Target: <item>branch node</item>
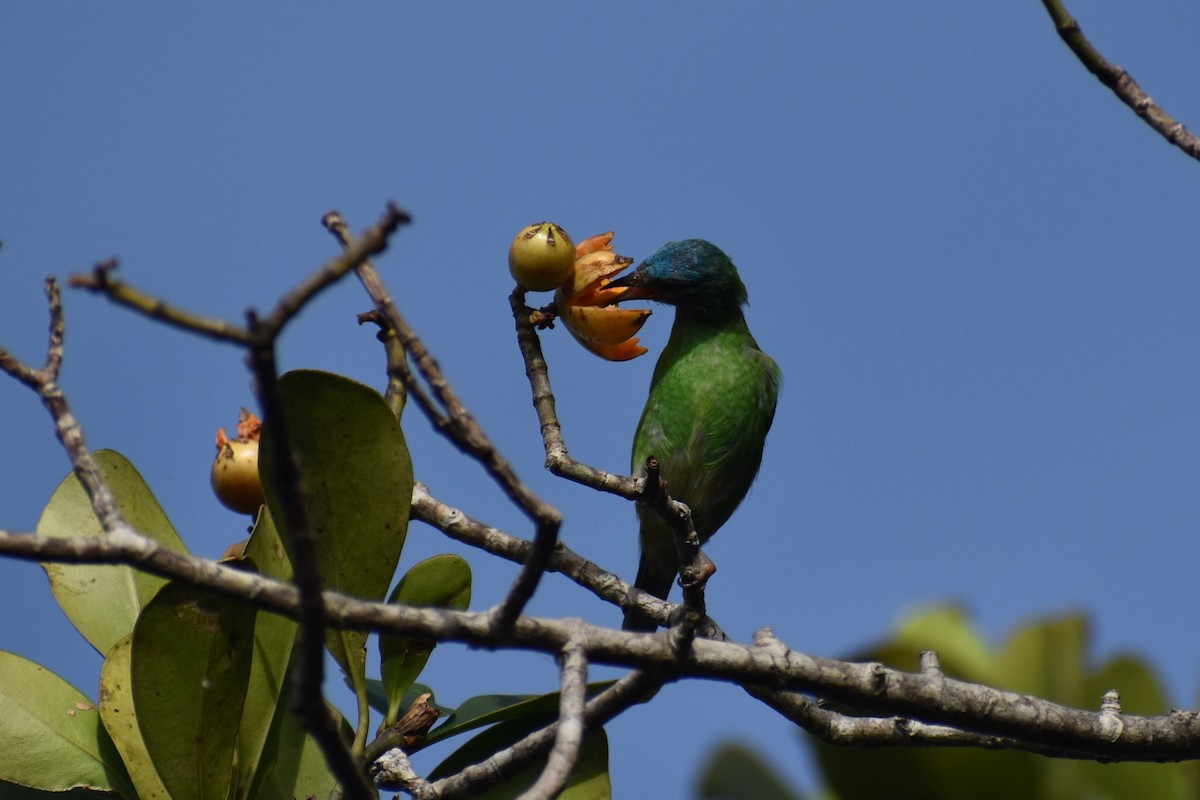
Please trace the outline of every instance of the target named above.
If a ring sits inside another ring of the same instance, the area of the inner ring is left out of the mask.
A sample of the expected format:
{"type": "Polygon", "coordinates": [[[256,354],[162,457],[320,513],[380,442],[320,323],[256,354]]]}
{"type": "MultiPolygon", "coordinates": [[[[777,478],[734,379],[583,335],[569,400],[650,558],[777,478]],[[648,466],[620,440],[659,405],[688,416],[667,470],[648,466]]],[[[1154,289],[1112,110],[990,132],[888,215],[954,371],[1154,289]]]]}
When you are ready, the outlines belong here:
{"type": "Polygon", "coordinates": [[[1115,689],[1108,691],[1103,695],[1099,715],[1097,719],[1098,733],[1109,742],[1116,742],[1124,732],[1124,723],[1121,717],[1121,704],[1119,692],[1115,689]]]}

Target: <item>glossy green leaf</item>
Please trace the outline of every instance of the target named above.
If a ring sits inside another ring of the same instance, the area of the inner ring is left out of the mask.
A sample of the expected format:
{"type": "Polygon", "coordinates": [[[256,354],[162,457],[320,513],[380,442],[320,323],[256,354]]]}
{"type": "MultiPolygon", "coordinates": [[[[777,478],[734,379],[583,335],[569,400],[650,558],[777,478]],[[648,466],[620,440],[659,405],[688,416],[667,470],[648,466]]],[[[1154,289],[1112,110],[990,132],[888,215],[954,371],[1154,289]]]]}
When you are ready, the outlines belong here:
{"type": "Polygon", "coordinates": [[[58,792],[77,788],[129,791],[129,780],[118,753],[102,724],[97,710],[91,701],[55,674],[35,663],[12,653],[0,651],[0,754],[0,780],[38,789],[58,792]]]}
{"type": "Polygon", "coordinates": [[[244,548],[244,555],[253,560],[257,570],[262,576],[285,582],[291,581],[293,572],[285,547],[274,521],[266,507],[261,507],[250,536],[244,548]]]}
{"type": "Polygon", "coordinates": [[[792,791],[788,784],[768,762],[751,749],[739,744],[727,743],[717,748],[706,760],[705,766],[698,782],[698,800],[803,800],[802,795],[792,791]]]}
{"type": "MultiPolygon", "coordinates": [[[[476,728],[496,723],[518,720],[531,720],[545,724],[558,716],[559,692],[538,695],[482,695],[470,698],[462,704],[438,727],[432,730],[426,740],[427,745],[476,728]]],[[[589,700],[616,682],[603,681],[588,684],[587,695],[589,700]]]]}
{"type": "MultiPolygon", "coordinates": [[[[457,555],[444,554],[432,557],[415,565],[403,576],[389,599],[390,603],[410,606],[425,607],[432,606],[463,610],[468,607],[471,594],[471,572],[469,564],[457,555]]],[[[424,668],[436,643],[428,638],[380,635],[379,640],[381,663],[381,674],[388,698],[385,724],[394,724],[407,709],[401,704],[405,694],[424,668]]]]}
{"type": "MultiPolygon", "coordinates": [[[[363,599],[382,601],[395,573],[407,529],[413,483],[411,462],[399,424],[379,392],[333,373],[305,370],[287,373],[280,378],[279,392],[289,449],[299,469],[316,546],[318,566],[326,588],[363,599]]],[[[365,707],[365,631],[329,631],[328,648],[347,675],[365,707]]],[[[279,490],[279,465],[274,463],[273,444],[278,424],[269,418],[264,423],[259,461],[268,506],[275,521],[283,520],[279,490]]],[[[287,531],[279,531],[289,554],[293,548],[287,531]]]]}
{"type": "MultiPolygon", "coordinates": [[[[122,565],[90,564],[76,565],[43,563],[57,602],[80,633],[102,654],[106,654],[115,643],[131,632],[141,609],[166,580],[122,565]]],[[[125,519],[132,527],[167,548],[179,552],[187,552],[185,547],[141,476],[127,459],[112,450],[99,450],[93,456],[125,519]]],[[[37,535],[55,537],[98,537],[104,534],[81,483],[71,473],[59,485],[45,508],[37,526],[37,535]]]]}
{"type": "MultiPolygon", "coordinates": [[[[257,773],[262,769],[273,769],[272,754],[263,754],[276,719],[291,703],[288,674],[299,629],[297,623],[284,616],[261,610],[256,617],[254,631],[254,650],[238,738],[239,797],[248,798],[257,773]]],[[[245,558],[254,563],[261,574],[281,580],[290,580],[291,568],[270,515],[265,508],[260,511],[255,527],[245,548],[245,558]]]]}
{"type": "Polygon", "coordinates": [[[106,657],[101,671],[99,711],[101,719],[123,760],[139,800],[170,800],[170,795],[160,778],[146,749],[134,707],[131,676],[132,638],[132,633],[115,644],[106,657]]]}
{"type": "Polygon", "coordinates": [[[147,751],[173,800],[226,800],[233,785],[237,731],[247,690],[253,652],[255,609],[247,604],[172,582],[165,585],[143,611],[133,633],[131,672],[135,710],[147,751]]]}
{"type": "MultiPolygon", "coordinates": [[[[585,733],[578,760],[565,789],[559,796],[560,800],[609,800],[611,796],[611,784],[608,771],[608,746],[606,734],[602,727],[585,733]]],[[[534,720],[530,718],[514,719],[498,724],[478,734],[449,756],[431,772],[430,779],[435,780],[456,773],[465,767],[478,762],[511,745],[553,719],[534,720]]],[[[544,767],[545,759],[539,759],[529,766],[483,792],[472,795],[473,800],[508,800],[517,797],[534,783],[544,767]]]]}
{"type": "MultiPolygon", "coordinates": [[[[256,800],[289,800],[309,797],[324,798],[329,797],[336,784],[320,749],[304,729],[291,704],[286,701],[280,704],[253,783],[245,795],[256,800]]],[[[330,710],[337,720],[346,740],[350,740],[354,734],[338,711],[330,705],[330,710]]]]}

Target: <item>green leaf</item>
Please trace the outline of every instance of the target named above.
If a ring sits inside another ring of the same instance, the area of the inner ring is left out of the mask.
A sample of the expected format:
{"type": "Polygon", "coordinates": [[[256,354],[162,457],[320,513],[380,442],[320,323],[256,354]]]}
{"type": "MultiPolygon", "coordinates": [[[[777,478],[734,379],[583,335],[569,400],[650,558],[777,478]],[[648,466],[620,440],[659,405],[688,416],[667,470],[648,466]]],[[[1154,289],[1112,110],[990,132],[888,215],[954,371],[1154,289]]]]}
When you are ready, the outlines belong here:
{"type": "Polygon", "coordinates": [[[16,784],[0,781],[0,797],[4,800],[115,800],[120,796],[113,793],[87,789],[76,789],[64,792],[55,792],[33,789],[16,784]]]}
{"type": "Polygon", "coordinates": [[[12,653],[0,651],[0,759],[0,780],[42,790],[60,792],[78,787],[108,791],[131,791],[128,777],[117,751],[101,723],[98,711],[88,699],[59,677],[37,664],[12,653]]]}
{"type": "Polygon", "coordinates": [[[768,762],[752,750],[740,744],[727,743],[717,748],[706,760],[705,767],[698,782],[698,797],[702,800],[803,800],[801,795],[791,790],[787,782],[772,768],[768,762]]]}
{"type": "MultiPolygon", "coordinates": [[[[490,724],[521,719],[531,720],[545,724],[558,716],[559,692],[539,695],[482,695],[470,698],[457,708],[442,725],[432,730],[426,740],[426,745],[490,724]]],[[[616,682],[611,680],[587,684],[587,698],[592,698],[616,682]]]]}
{"type": "Polygon", "coordinates": [[[1019,628],[1011,635],[997,661],[1002,678],[997,687],[1034,696],[1077,707],[1099,706],[1099,696],[1089,699],[1084,696],[1083,688],[1085,661],[1089,637],[1088,624],[1080,614],[1035,621],[1019,628]]]}
{"type": "MultiPolygon", "coordinates": [[[[423,607],[435,606],[463,610],[468,607],[471,594],[471,572],[469,564],[459,556],[446,554],[432,557],[415,565],[403,576],[389,599],[392,604],[423,607]]],[[[385,724],[394,724],[406,708],[402,702],[404,696],[425,666],[436,643],[428,638],[380,635],[379,640],[381,663],[381,674],[388,698],[385,724]]]]}
{"type": "MultiPolygon", "coordinates": [[[[328,798],[336,785],[320,749],[304,729],[290,702],[279,703],[278,711],[264,750],[253,784],[245,794],[256,800],[289,800],[309,797],[328,798]]],[[[330,705],[330,711],[339,722],[344,737],[348,742],[354,734],[338,711],[330,705]]]]}
{"type": "MultiPolygon", "coordinates": [[[[297,623],[282,615],[260,610],[254,624],[254,651],[238,736],[239,797],[247,799],[260,769],[272,769],[274,765],[264,752],[276,720],[291,704],[288,674],[299,629],[297,623]]],[[[291,580],[291,567],[269,512],[265,508],[260,511],[255,527],[245,548],[245,558],[255,564],[261,574],[284,581],[291,580]]]]}
{"type": "Polygon", "coordinates": [[[127,635],[113,646],[106,657],[101,671],[99,712],[102,722],[113,741],[128,771],[139,800],[170,800],[170,795],[158,774],[147,750],[142,736],[134,706],[131,677],[132,635],[127,635]]]}
{"type": "MultiPolygon", "coordinates": [[[[317,565],[327,589],[374,601],[382,601],[395,573],[407,530],[413,482],[411,462],[400,425],[380,394],[372,389],[340,376],[320,371],[293,371],[280,377],[279,393],[289,449],[299,469],[317,552],[317,565]]],[[[330,630],[326,644],[350,680],[364,710],[366,706],[365,667],[366,632],[330,630]]],[[[277,425],[270,417],[264,421],[260,451],[260,468],[268,505],[275,520],[283,520],[280,498],[280,468],[272,456],[277,425]]],[[[289,555],[293,547],[287,531],[279,531],[289,555]]]]}
{"type": "MultiPolygon", "coordinates": [[[[76,565],[43,563],[57,602],[80,633],[102,654],[106,654],[115,643],[131,632],[141,609],[165,582],[162,578],[121,565],[89,564],[76,565]]],[[[185,547],[141,476],[129,461],[115,451],[99,450],[93,456],[125,519],[133,528],[171,550],[186,553],[185,547]]],[[[60,483],[43,512],[36,529],[39,536],[62,537],[99,537],[104,534],[81,483],[72,473],[60,483]]]]}
{"type": "MultiPolygon", "coordinates": [[[[609,800],[611,796],[611,784],[608,771],[608,746],[606,733],[602,727],[585,733],[578,760],[565,789],[559,796],[560,800],[609,800]]],[[[510,746],[525,736],[546,724],[550,720],[513,719],[496,725],[474,737],[449,756],[431,772],[430,779],[435,780],[455,773],[468,766],[479,762],[500,750],[510,746]]],[[[518,796],[535,782],[545,765],[544,757],[481,793],[472,795],[473,800],[507,800],[518,796]]]]}
{"type": "Polygon", "coordinates": [[[173,800],[226,800],[234,783],[237,731],[247,690],[253,651],[255,608],[230,598],[202,592],[174,581],[163,587],[139,617],[133,634],[131,671],[134,705],[145,745],[161,778],[173,800]]]}

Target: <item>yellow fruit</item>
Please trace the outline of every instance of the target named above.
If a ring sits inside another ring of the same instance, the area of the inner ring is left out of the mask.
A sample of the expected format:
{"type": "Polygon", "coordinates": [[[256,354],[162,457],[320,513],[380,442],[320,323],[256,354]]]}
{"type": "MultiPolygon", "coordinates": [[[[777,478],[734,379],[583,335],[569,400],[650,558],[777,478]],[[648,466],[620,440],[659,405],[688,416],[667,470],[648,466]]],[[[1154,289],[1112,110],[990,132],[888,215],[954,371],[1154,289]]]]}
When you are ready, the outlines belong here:
{"type": "Polygon", "coordinates": [[[568,234],[561,227],[549,222],[542,222],[525,228],[513,240],[509,253],[509,266],[511,275],[518,284],[530,291],[547,291],[555,289],[571,275],[576,256],[575,246],[568,234]]]}
{"type": "Polygon", "coordinates": [[[220,448],[212,466],[211,477],[212,488],[219,501],[228,508],[239,513],[254,514],[265,501],[258,471],[258,441],[229,440],[220,448]]]}
{"type": "Polygon", "coordinates": [[[247,514],[256,514],[260,506],[265,503],[258,467],[259,440],[262,422],[252,413],[243,408],[239,415],[236,439],[229,439],[224,428],[219,429],[216,436],[217,455],[212,465],[210,478],[212,487],[219,501],[231,510],[247,514]]]}

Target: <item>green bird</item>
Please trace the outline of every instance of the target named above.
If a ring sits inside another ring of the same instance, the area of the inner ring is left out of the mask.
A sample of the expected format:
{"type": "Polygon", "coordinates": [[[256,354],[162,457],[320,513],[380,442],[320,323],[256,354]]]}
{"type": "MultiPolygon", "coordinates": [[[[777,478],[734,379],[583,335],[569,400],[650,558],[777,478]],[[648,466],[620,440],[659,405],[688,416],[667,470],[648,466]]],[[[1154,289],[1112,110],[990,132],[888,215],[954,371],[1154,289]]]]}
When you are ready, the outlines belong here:
{"type": "MultiPolygon", "coordinates": [[[[609,284],[609,288],[625,288],[618,301],[645,298],[675,306],[675,318],[670,338],[655,367],[647,401],[635,433],[632,455],[633,475],[643,477],[648,456],[657,457],[668,494],[690,507],[695,529],[703,545],[729,518],[747,493],[760,467],[766,437],[773,420],[782,376],[776,363],[761,350],[748,329],[743,313],[748,294],[733,263],[723,251],[705,240],[693,239],[666,244],[628,275],[609,284]]],[[[641,557],[634,586],[665,600],[679,570],[671,529],[652,509],[639,507],[641,557]]],[[[634,610],[626,610],[624,630],[654,631],[657,625],[634,610]]]]}

